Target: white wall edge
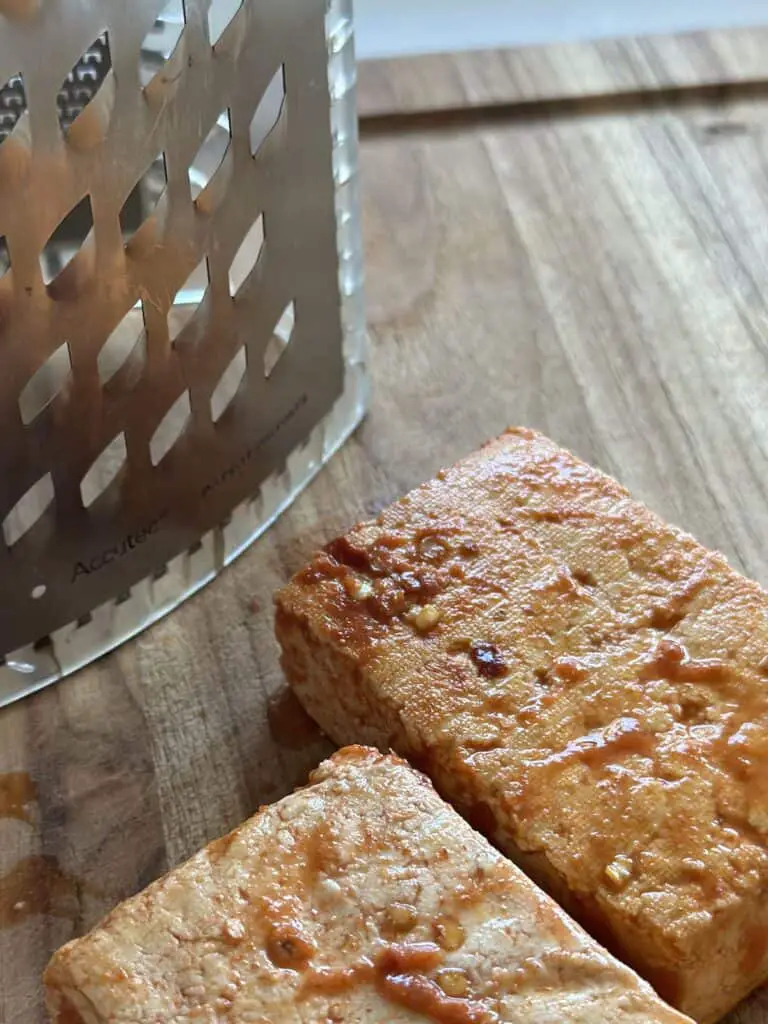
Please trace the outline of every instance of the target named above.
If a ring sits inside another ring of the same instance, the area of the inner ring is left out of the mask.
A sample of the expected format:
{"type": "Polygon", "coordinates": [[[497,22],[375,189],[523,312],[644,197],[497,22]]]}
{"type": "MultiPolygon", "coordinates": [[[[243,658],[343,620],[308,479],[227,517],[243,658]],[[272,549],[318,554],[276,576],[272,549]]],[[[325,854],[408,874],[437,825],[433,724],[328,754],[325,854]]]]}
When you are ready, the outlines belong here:
{"type": "Polygon", "coordinates": [[[677,32],[710,28],[742,27],[764,23],[768,14],[765,0],[666,0],[645,0],[644,4],[623,0],[582,0],[581,4],[568,0],[356,0],[358,55],[362,58],[382,57],[434,52],[553,43],[606,37],[677,32]]]}

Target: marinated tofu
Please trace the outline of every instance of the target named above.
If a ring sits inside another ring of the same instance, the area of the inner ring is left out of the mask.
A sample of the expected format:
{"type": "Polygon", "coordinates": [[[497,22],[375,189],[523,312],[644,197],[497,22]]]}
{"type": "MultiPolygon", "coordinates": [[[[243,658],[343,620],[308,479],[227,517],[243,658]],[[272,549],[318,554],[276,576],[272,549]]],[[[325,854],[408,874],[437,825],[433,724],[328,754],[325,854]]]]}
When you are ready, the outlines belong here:
{"type": "Polygon", "coordinates": [[[768,605],[765,593],[679,529],[666,524],[615,482],[535,432],[512,430],[325,548],[277,597],[277,624],[286,676],[307,709],[334,740],[393,748],[429,774],[440,792],[600,939],[647,978],[667,1000],[702,1022],[714,1021],[768,977],[768,605]]]}
{"type": "Polygon", "coordinates": [[[582,1024],[685,1024],[686,1018],[664,1005],[646,984],[597,945],[549,899],[438,797],[426,778],[395,757],[358,747],[342,751],[315,771],[309,786],[271,807],[117,909],[89,935],[61,949],[46,972],[47,1001],[55,1024],[164,1024],[168,1022],[236,1022],[240,1024],[386,1024],[427,1021],[443,1024],[561,1024],[565,1020],[582,1024]]]}

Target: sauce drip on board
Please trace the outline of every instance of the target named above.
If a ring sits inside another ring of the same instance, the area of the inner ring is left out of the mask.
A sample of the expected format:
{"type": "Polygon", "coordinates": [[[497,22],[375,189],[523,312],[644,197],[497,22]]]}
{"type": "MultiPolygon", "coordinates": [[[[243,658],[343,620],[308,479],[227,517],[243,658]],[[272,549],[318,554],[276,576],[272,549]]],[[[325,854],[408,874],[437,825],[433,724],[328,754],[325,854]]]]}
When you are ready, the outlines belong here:
{"type": "Polygon", "coordinates": [[[0,818],[14,819],[29,823],[33,822],[30,807],[36,802],[36,787],[29,773],[9,773],[0,776],[0,818]]]}
{"type": "MultiPolygon", "coordinates": [[[[79,914],[78,886],[75,880],[64,873],[54,857],[35,855],[21,858],[0,880],[0,928],[9,928],[39,914],[62,918],[75,921],[79,914]]],[[[33,823],[33,807],[37,798],[36,785],[29,774],[17,772],[0,775],[0,819],[16,820],[29,824],[33,823]]]]}
{"type": "Polygon", "coordinates": [[[79,914],[79,903],[78,886],[75,880],[63,872],[55,858],[48,856],[30,856],[19,861],[14,868],[0,879],[0,928],[10,927],[38,914],[47,915],[75,921],[79,914]]]}

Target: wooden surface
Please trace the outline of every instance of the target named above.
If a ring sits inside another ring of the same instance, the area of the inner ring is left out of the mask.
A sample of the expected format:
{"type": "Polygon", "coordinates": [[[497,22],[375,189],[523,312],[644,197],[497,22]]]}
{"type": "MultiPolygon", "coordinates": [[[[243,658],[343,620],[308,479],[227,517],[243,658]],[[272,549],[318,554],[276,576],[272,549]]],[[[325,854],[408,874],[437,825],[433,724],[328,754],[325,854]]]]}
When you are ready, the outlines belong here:
{"type": "Polygon", "coordinates": [[[359,76],[359,104],[362,117],[370,118],[460,109],[535,104],[543,100],[554,101],[642,98],[659,103],[659,93],[676,93],[661,98],[678,102],[730,92],[750,95],[768,81],[768,27],[757,28],[623,39],[607,39],[592,43],[573,43],[535,47],[367,61],[361,66],[359,76]]]}
{"type": "MultiPolygon", "coordinates": [[[[158,626],[100,664],[0,714],[0,1017],[1,1024],[39,1024],[42,1014],[39,976],[53,948],[91,925],[107,910],[207,841],[299,783],[328,747],[278,706],[268,721],[268,703],[282,688],[271,624],[271,593],[313,549],[511,423],[535,425],[621,479],[654,508],[728,554],[736,565],[768,584],[768,98],[693,101],[669,110],[649,95],[648,103],[568,110],[545,104],[521,117],[516,106],[447,117],[385,120],[364,123],[362,153],[375,401],[367,424],[276,527],[216,583],[158,626]]],[[[768,1023],[768,992],[735,1013],[728,1024],[768,1023]]],[[[404,65],[377,69],[382,89],[396,95],[404,65]]],[[[537,51],[540,59],[560,73],[552,53],[537,51]]],[[[407,73],[419,81],[418,60],[407,73]]]]}

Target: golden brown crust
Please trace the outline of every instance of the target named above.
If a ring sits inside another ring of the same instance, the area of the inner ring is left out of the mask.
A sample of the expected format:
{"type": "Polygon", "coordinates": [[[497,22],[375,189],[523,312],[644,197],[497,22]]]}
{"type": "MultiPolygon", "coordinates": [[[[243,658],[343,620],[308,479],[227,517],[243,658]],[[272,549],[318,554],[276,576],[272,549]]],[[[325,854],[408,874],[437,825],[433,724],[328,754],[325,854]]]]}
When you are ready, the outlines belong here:
{"type": "Polygon", "coordinates": [[[268,809],[120,907],[91,934],[61,949],[46,972],[48,1002],[56,1024],[189,1024],[193,1021],[230,1021],[234,1024],[310,1024],[315,1022],[405,1024],[432,1021],[441,1024],[560,1024],[564,1020],[578,1024],[686,1024],[687,1019],[665,1006],[631,971],[617,963],[439,799],[427,780],[398,759],[356,746],[341,752],[314,772],[311,785],[268,809]]]}
{"type": "Polygon", "coordinates": [[[768,599],[761,588],[732,571],[724,560],[632,500],[618,484],[534,432],[514,429],[326,548],[277,598],[277,627],[286,675],[309,711],[338,743],[354,739],[396,749],[429,772],[441,792],[684,1010],[705,1022],[717,1018],[768,975],[768,599]]]}

